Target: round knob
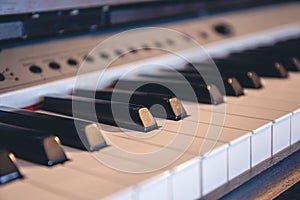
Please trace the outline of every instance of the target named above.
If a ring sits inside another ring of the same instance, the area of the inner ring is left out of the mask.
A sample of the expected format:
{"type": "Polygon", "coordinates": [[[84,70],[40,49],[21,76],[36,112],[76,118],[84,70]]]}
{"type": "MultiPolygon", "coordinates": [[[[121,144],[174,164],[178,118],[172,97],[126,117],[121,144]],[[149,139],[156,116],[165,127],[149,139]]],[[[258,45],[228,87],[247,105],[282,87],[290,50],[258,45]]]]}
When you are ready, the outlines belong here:
{"type": "Polygon", "coordinates": [[[78,64],[77,60],[71,58],[67,60],[67,63],[71,66],[77,66],[78,64]]]}
{"type": "Polygon", "coordinates": [[[32,73],[36,73],[37,74],[42,73],[42,69],[38,66],[36,65],[32,65],[29,69],[32,73]]]}
{"type": "Polygon", "coordinates": [[[225,23],[221,23],[217,24],[213,27],[216,33],[220,34],[218,35],[229,36],[233,34],[233,32],[232,28],[229,24],[225,23]]]}
{"type": "Polygon", "coordinates": [[[50,62],[49,65],[50,68],[54,70],[56,70],[60,69],[61,66],[57,63],[55,62],[50,62]]]}

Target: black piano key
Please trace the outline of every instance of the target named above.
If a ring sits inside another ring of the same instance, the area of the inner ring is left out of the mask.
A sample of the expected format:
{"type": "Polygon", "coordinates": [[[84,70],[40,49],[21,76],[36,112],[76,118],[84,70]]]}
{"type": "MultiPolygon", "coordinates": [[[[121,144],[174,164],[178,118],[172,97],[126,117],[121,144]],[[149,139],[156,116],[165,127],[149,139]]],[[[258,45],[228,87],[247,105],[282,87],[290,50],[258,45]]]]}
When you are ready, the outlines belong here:
{"type": "Polygon", "coordinates": [[[220,66],[224,68],[227,67],[231,69],[232,70],[238,70],[242,69],[254,71],[260,76],[270,77],[283,78],[287,78],[288,76],[288,72],[281,63],[274,61],[265,60],[265,58],[254,57],[242,54],[243,53],[237,54],[238,53],[230,55],[230,56],[223,59],[214,59],[214,63],[215,62],[217,66],[220,66]]]}
{"type": "MultiPolygon", "coordinates": [[[[261,78],[253,71],[241,69],[239,70],[232,70],[228,67],[225,67],[225,68],[217,66],[220,73],[223,78],[227,79],[231,77],[233,77],[238,80],[238,81],[243,88],[248,88],[259,89],[263,87],[263,85],[261,81],[261,78]]],[[[196,62],[192,64],[186,64],[185,68],[179,69],[177,69],[177,71],[184,75],[185,74],[195,74],[195,73],[199,74],[200,71],[212,76],[214,76],[214,70],[209,69],[214,67],[216,66],[213,67],[208,64],[204,62],[196,62]]]]}
{"type": "Polygon", "coordinates": [[[22,175],[19,170],[15,163],[14,159],[15,159],[13,154],[10,152],[6,150],[2,149],[0,149],[0,185],[18,179],[22,178],[22,175]]]}
{"type": "MultiPolygon", "coordinates": [[[[244,91],[238,80],[234,77],[221,77],[220,79],[224,85],[226,94],[222,94],[224,95],[231,96],[240,96],[244,94],[244,91]]],[[[222,88],[223,87],[218,87],[218,82],[219,80],[213,76],[207,76],[209,75],[204,76],[207,77],[204,79],[200,74],[194,73],[183,73],[184,78],[187,80],[192,84],[204,84],[202,85],[209,84],[213,84],[217,86],[221,92],[222,88]]],[[[161,79],[165,80],[178,81],[185,81],[181,79],[178,79],[178,74],[169,72],[171,73],[159,74],[161,75],[142,74],[139,76],[143,76],[149,78],[161,79]]]]}
{"type": "Polygon", "coordinates": [[[3,146],[11,151],[18,157],[28,161],[38,163],[43,165],[50,166],[67,161],[67,158],[65,154],[58,141],[58,137],[51,135],[47,135],[44,133],[34,130],[30,129],[26,129],[21,127],[0,123],[0,145],[3,146]]]}
{"type": "Polygon", "coordinates": [[[132,104],[142,105],[150,109],[152,106],[157,104],[162,106],[165,111],[167,116],[163,113],[159,111],[152,111],[152,114],[157,117],[167,117],[167,119],[175,120],[179,120],[187,116],[186,112],[181,103],[179,99],[174,96],[168,96],[149,94],[150,93],[136,92],[136,91],[132,93],[128,91],[114,90],[97,90],[96,92],[88,90],[79,89],[75,91],[74,95],[81,96],[103,100],[111,101],[113,96],[114,101],[126,103],[126,101],[132,104]]]}
{"type": "Polygon", "coordinates": [[[278,58],[279,60],[285,67],[288,71],[300,71],[300,67],[299,60],[300,58],[298,50],[291,48],[285,45],[279,45],[277,46],[271,46],[259,47],[251,51],[259,53],[267,56],[273,58],[273,59],[278,58]]]}
{"type": "Polygon", "coordinates": [[[280,42],[275,43],[274,47],[277,48],[282,48],[282,47],[290,50],[294,50],[297,51],[300,47],[300,41],[299,37],[297,38],[295,38],[283,41],[278,41],[280,42]]]}
{"type": "MultiPolygon", "coordinates": [[[[134,90],[141,92],[156,94],[166,95],[173,96],[175,95],[169,88],[175,88],[183,94],[187,87],[186,83],[180,82],[159,80],[153,81],[156,83],[151,83],[139,80],[119,80],[118,82],[117,89],[133,91],[134,90]],[[168,88],[164,86],[165,84],[171,86],[168,88]],[[142,87],[135,88],[140,85],[142,87]]],[[[176,97],[183,100],[192,101],[196,101],[201,103],[214,104],[219,104],[224,102],[223,96],[219,90],[215,85],[211,84],[206,85],[204,84],[190,84],[196,96],[196,100],[192,95],[188,95],[180,94],[182,96],[176,97]]]]}
{"type": "Polygon", "coordinates": [[[83,150],[94,151],[106,146],[106,143],[96,124],[89,122],[81,120],[68,118],[64,117],[56,116],[31,111],[12,108],[4,107],[0,107],[0,122],[37,130],[52,134],[55,133],[61,140],[62,144],[81,149],[83,150]],[[77,126],[76,130],[75,122],[77,126]]]}
{"type": "Polygon", "coordinates": [[[107,100],[95,100],[87,98],[71,96],[66,96],[62,97],[58,96],[45,96],[42,106],[42,109],[45,110],[70,116],[73,116],[73,108],[72,104],[76,104],[80,110],[77,110],[78,117],[84,119],[98,122],[115,126],[119,126],[125,128],[146,132],[153,130],[158,128],[155,120],[150,112],[146,107],[139,105],[130,104],[129,106],[124,103],[105,101],[107,100]],[[96,113],[93,113],[86,109],[90,107],[94,105],[96,113]],[[112,109],[112,106],[119,112],[114,116],[112,109]],[[129,111],[130,116],[126,115],[129,111]]]}

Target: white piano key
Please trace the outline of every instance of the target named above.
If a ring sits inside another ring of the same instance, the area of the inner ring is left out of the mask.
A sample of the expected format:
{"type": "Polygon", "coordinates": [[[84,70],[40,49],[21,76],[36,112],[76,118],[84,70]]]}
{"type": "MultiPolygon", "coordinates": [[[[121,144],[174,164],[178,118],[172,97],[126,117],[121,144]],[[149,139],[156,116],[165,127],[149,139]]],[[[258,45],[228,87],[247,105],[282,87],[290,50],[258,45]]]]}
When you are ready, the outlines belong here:
{"type": "Polygon", "coordinates": [[[294,110],[292,119],[291,124],[291,144],[293,144],[299,141],[300,141],[300,109],[299,109],[295,111],[294,110]]]}
{"type": "Polygon", "coordinates": [[[25,181],[15,181],[0,187],[0,199],[3,200],[24,199],[32,200],[33,199],[54,200],[52,199],[59,200],[66,200],[70,199],[66,197],[58,194],[51,191],[46,190],[24,182],[25,181]]]}
{"type": "Polygon", "coordinates": [[[226,149],[220,149],[219,151],[215,151],[211,153],[206,157],[202,159],[201,166],[201,176],[202,196],[206,195],[210,192],[219,187],[227,182],[228,178],[228,174],[227,167],[219,164],[222,163],[227,162],[227,151],[224,150],[226,149]]]}
{"type": "MultiPolygon", "coordinates": [[[[272,147],[272,154],[274,155],[284,149],[290,146],[291,134],[291,123],[288,121],[283,117],[276,120],[273,126],[273,130],[272,141],[273,142],[272,147]]],[[[287,115],[290,117],[293,115],[291,114],[287,115]]]]}
{"type": "Polygon", "coordinates": [[[272,103],[262,97],[259,97],[259,98],[253,95],[249,94],[247,97],[247,95],[243,97],[235,98],[231,97],[227,97],[228,104],[229,103],[250,106],[250,107],[265,108],[282,111],[294,112],[293,111],[299,108],[299,104],[294,102],[290,102],[288,103],[285,101],[274,99],[272,99],[272,103]]]}
{"type": "Polygon", "coordinates": [[[117,192],[107,197],[103,198],[103,200],[132,200],[133,198],[132,190],[130,189],[126,189],[120,192],[117,192]]]}
{"type": "Polygon", "coordinates": [[[281,90],[294,92],[298,90],[294,90],[299,86],[300,82],[299,77],[299,73],[297,72],[289,72],[289,78],[280,80],[281,79],[265,78],[263,80],[264,84],[268,86],[268,88],[276,88],[281,90]]]}
{"type": "Polygon", "coordinates": [[[230,180],[236,177],[246,171],[250,169],[251,163],[250,134],[248,135],[243,136],[245,137],[240,138],[237,140],[230,142],[230,146],[228,150],[228,175],[229,180],[230,180]]]}
{"type": "Polygon", "coordinates": [[[93,176],[102,177],[123,185],[124,187],[122,191],[112,196],[105,197],[108,199],[134,199],[138,196],[144,193],[153,193],[158,195],[162,194],[161,191],[164,191],[167,196],[169,195],[167,178],[170,175],[166,172],[161,170],[148,173],[130,173],[119,171],[108,166],[103,165],[104,159],[108,159],[112,162],[116,163],[120,166],[120,170],[123,167],[143,168],[145,166],[138,162],[130,161],[133,159],[126,160],[126,158],[116,157],[112,156],[112,153],[109,153],[110,150],[108,146],[107,148],[101,150],[101,160],[97,160],[99,155],[97,155],[97,158],[89,156],[83,154],[77,150],[73,150],[71,153],[69,148],[69,155],[74,158],[74,163],[70,163],[70,167],[77,170],[81,170],[93,176]],[[148,182],[148,187],[141,189],[137,189],[139,185],[144,186],[140,183],[145,183],[148,182]],[[84,165],[79,161],[84,161],[85,165],[84,165]],[[76,156],[76,151],[78,153],[76,156]]]}
{"type": "Polygon", "coordinates": [[[261,127],[261,129],[254,131],[251,138],[251,167],[253,167],[263,161],[266,160],[272,156],[272,126],[263,126],[265,127],[261,127]]]}
{"type": "Polygon", "coordinates": [[[135,190],[134,199],[146,200],[161,199],[170,199],[170,195],[168,180],[169,174],[167,171],[159,176],[159,178],[155,177],[152,178],[146,181],[140,183],[135,190]]]}
{"type": "Polygon", "coordinates": [[[102,198],[112,194],[119,191],[123,189],[123,188],[119,183],[103,179],[99,177],[92,176],[84,172],[64,167],[64,165],[49,168],[29,163],[25,161],[18,160],[18,164],[26,177],[23,181],[24,183],[32,185],[65,197],[69,199],[89,199],[102,198]]]}
{"type": "Polygon", "coordinates": [[[200,173],[200,162],[199,158],[194,158],[182,164],[177,166],[173,169],[171,173],[172,175],[169,179],[171,186],[171,194],[172,199],[176,200],[187,199],[196,199],[200,197],[201,196],[200,173]]]}
{"type": "MultiPolygon", "coordinates": [[[[153,176],[154,176],[158,173],[137,174],[133,174],[119,171],[110,167],[106,165],[95,157],[88,153],[67,147],[64,147],[69,158],[73,160],[65,166],[76,170],[83,171],[93,176],[98,176],[104,179],[112,180],[126,187],[129,185],[134,185],[153,176]],[[81,163],[85,163],[84,165],[81,163]]],[[[144,166],[125,159],[119,159],[115,160],[121,167],[125,165],[134,165],[137,167],[142,167],[144,166]]]]}

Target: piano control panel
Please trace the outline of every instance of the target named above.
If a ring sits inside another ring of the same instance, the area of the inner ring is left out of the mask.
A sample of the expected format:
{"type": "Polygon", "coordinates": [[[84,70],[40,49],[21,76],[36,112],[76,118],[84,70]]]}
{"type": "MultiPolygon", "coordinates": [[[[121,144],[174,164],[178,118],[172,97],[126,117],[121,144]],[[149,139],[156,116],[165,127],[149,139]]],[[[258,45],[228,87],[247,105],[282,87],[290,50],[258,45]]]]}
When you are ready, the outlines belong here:
{"type": "MultiPolygon", "coordinates": [[[[99,48],[96,47],[116,33],[97,34],[78,36],[70,38],[46,41],[39,43],[32,43],[17,47],[4,48],[0,53],[1,66],[0,67],[0,92],[3,93],[10,91],[70,77],[75,76],[83,61],[88,65],[94,66],[92,70],[98,70],[109,61],[115,60],[110,66],[116,66],[165,54],[167,53],[159,49],[167,49],[173,52],[179,52],[185,50],[191,49],[192,40],[204,46],[217,42],[224,42],[233,43],[236,38],[246,37],[249,35],[254,34],[265,29],[276,29],[289,24],[298,23],[299,13],[297,7],[287,6],[283,6],[278,8],[284,17],[278,19],[274,23],[274,11],[267,7],[251,11],[240,13],[218,15],[208,18],[194,19],[160,25],[161,27],[177,31],[183,34],[178,34],[168,35],[152,33],[151,30],[139,31],[138,37],[132,37],[125,41],[118,41],[117,45],[114,44],[99,48]],[[93,50],[98,51],[91,54],[94,56],[88,56],[93,50]],[[260,23],[251,23],[251,26],[246,25],[253,21],[260,23]]],[[[213,51],[218,51],[227,52],[221,48],[213,51]]],[[[265,42],[270,42],[266,34],[265,42]]],[[[255,45],[256,41],[252,41],[250,45],[255,45]]]]}

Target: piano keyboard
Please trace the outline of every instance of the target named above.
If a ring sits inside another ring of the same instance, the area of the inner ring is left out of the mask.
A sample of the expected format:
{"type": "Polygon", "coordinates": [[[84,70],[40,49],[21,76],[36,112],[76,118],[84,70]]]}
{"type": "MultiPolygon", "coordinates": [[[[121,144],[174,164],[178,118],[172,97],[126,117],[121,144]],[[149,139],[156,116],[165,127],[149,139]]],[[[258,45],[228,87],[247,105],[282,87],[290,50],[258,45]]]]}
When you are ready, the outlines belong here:
{"type": "MultiPolygon", "coordinates": [[[[272,167],[268,163],[289,149],[300,150],[300,102],[298,98],[300,79],[300,56],[296,49],[300,48],[299,3],[252,9],[248,11],[215,16],[211,19],[193,20],[164,25],[185,33],[204,44],[208,51],[213,57],[222,76],[221,81],[224,85],[224,91],[214,82],[214,78],[209,78],[210,82],[205,82],[195,70],[205,71],[209,74],[209,66],[200,58],[198,49],[187,49],[186,39],[178,38],[174,41],[179,43],[175,49],[190,58],[194,67],[170,55],[161,56],[155,51],[134,52],[117,61],[114,67],[106,72],[104,80],[106,86],[117,80],[122,83],[116,95],[121,97],[112,99],[115,92],[107,88],[97,88],[96,101],[89,99],[95,95],[91,91],[75,88],[77,68],[71,66],[77,66],[80,59],[91,49],[91,44],[97,39],[84,36],[62,41],[56,41],[5,49],[0,54],[1,61],[7,66],[22,64],[23,68],[20,73],[10,68],[4,68],[3,82],[1,82],[0,133],[0,199],[7,199],[129,199],[176,199],[219,198],[232,190],[226,190],[232,182],[241,180],[238,186],[247,181],[246,176],[260,167],[272,167]],[[121,80],[123,74],[145,63],[150,66],[158,63],[176,67],[192,86],[196,93],[196,100],[177,96],[158,84],[167,82],[181,88],[181,83],[172,72],[156,68],[143,71],[127,80],[121,80]],[[194,35],[198,29],[209,30],[207,24],[213,24],[221,20],[231,22],[235,35],[228,36],[213,32],[207,42],[194,35]],[[96,102],[96,111],[99,116],[94,116],[89,113],[76,113],[72,107],[72,99],[82,105],[90,105],[96,102]],[[129,107],[123,100],[130,97],[130,84],[139,81],[143,83],[150,82],[154,83],[134,92],[129,107]],[[112,105],[121,113],[128,111],[133,121],[122,115],[118,118],[113,118],[112,105]],[[54,70],[59,68],[58,62],[65,59],[69,68],[62,67],[59,72],[54,70]],[[32,50],[32,55],[24,58],[24,52],[32,50]],[[274,22],[274,16],[278,16],[279,11],[283,16],[274,22]],[[43,65],[50,62],[53,71],[43,65]],[[65,45],[69,51],[60,50],[65,45]],[[14,55],[21,55],[15,60],[14,55]],[[74,41],[74,52],[71,46],[74,41]],[[74,122],[72,117],[77,117],[74,122]]],[[[93,71],[81,76],[81,80],[93,80],[98,74],[93,71]]],[[[106,54],[100,54],[101,60],[110,57],[106,54]]],[[[149,39],[158,39],[149,33],[149,39]]],[[[99,36],[100,41],[108,36],[99,36]]],[[[141,41],[134,41],[135,46],[141,41]]]]}

